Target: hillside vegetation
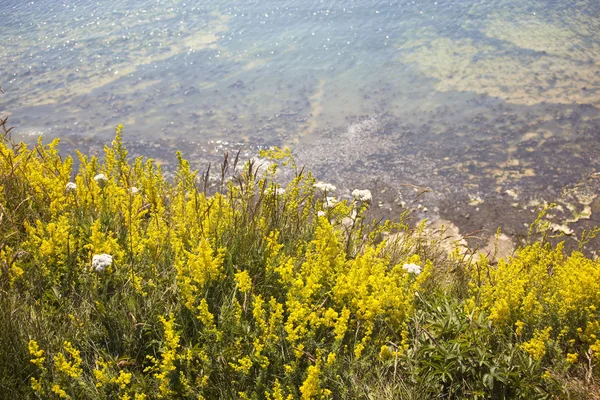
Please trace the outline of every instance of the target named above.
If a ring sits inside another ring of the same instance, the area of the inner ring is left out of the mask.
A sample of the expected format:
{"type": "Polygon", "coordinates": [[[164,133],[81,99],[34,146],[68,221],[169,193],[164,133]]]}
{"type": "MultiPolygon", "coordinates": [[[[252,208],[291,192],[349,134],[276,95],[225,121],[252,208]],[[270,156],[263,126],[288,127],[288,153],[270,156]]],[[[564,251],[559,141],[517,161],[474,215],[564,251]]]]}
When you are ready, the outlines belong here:
{"type": "Polygon", "coordinates": [[[224,161],[215,193],[205,193],[209,175],[198,175],[181,156],[175,177],[168,181],[153,160],[130,159],[122,143],[121,126],[102,160],[78,153],[78,171],[73,171],[73,159],[59,156],[56,141],[31,147],[12,141],[4,120],[0,148],[0,396],[9,399],[282,399],[357,398],[380,399],[471,398],[590,398],[597,394],[595,383],[600,352],[600,263],[545,242],[542,223],[532,225],[532,237],[540,237],[508,259],[493,264],[483,257],[476,260],[458,251],[448,255],[438,247],[442,236],[426,237],[422,225],[410,227],[404,214],[395,222],[370,222],[365,216],[371,202],[368,191],[356,191],[353,200],[335,201],[332,186],[317,182],[312,175],[297,167],[288,151],[273,149],[260,154],[270,163],[224,161]],[[293,178],[283,189],[275,178],[279,168],[291,170],[293,178]]]}

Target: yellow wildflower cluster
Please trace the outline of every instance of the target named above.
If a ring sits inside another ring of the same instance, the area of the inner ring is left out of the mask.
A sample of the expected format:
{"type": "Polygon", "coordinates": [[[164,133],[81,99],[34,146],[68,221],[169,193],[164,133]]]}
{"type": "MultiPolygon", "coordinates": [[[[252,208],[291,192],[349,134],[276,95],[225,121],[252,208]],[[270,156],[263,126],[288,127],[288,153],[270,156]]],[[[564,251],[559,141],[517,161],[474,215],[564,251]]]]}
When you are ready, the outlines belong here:
{"type": "MultiPolygon", "coordinates": [[[[167,398],[173,394],[170,385],[172,375],[176,369],[175,363],[177,358],[177,350],[179,347],[179,338],[174,329],[174,323],[172,319],[168,320],[160,316],[160,320],[164,327],[164,344],[161,353],[161,360],[157,360],[152,357],[149,357],[154,364],[154,376],[159,383],[158,392],[159,390],[158,396],[161,398],[167,398]]],[[[152,368],[147,369],[152,371],[152,368]]]]}
{"type": "Polygon", "coordinates": [[[318,398],[326,398],[331,395],[331,391],[327,389],[322,389],[320,382],[320,370],[319,365],[309,366],[307,373],[307,377],[300,388],[301,396],[301,400],[306,400],[318,398]]]}
{"type": "Polygon", "coordinates": [[[479,299],[480,309],[487,312],[492,323],[499,327],[515,326],[515,335],[523,341],[522,348],[538,361],[546,352],[546,345],[551,340],[556,341],[564,350],[569,362],[574,363],[578,358],[578,354],[573,352],[575,343],[583,343],[584,347],[579,350],[585,353],[597,343],[600,332],[600,316],[597,311],[600,307],[600,262],[584,257],[579,251],[565,256],[562,243],[555,248],[538,243],[519,250],[515,256],[508,260],[501,260],[496,268],[486,265],[483,273],[473,274],[473,300],[479,299]]]}
{"type": "Polygon", "coordinates": [[[65,353],[58,353],[55,357],[54,362],[56,371],[59,371],[72,378],[79,378],[82,372],[80,365],[82,360],[81,359],[80,352],[72,346],[71,342],[64,342],[64,347],[65,353]]]}
{"type": "Polygon", "coordinates": [[[34,340],[30,340],[28,345],[29,351],[29,353],[32,357],[33,358],[29,361],[33,364],[40,368],[43,368],[43,363],[45,359],[44,354],[44,350],[40,349],[38,343],[34,340]]]}
{"type": "Polygon", "coordinates": [[[235,276],[236,282],[238,286],[238,289],[242,292],[247,292],[251,289],[252,285],[251,279],[247,271],[241,271],[235,274],[235,276]]]}
{"type": "Polygon", "coordinates": [[[541,331],[536,330],[533,335],[533,338],[527,342],[523,343],[522,347],[526,352],[530,354],[533,359],[537,361],[541,360],[546,353],[547,342],[550,340],[550,333],[552,329],[551,327],[547,327],[547,328],[541,331]]]}
{"type": "MultiPolygon", "coordinates": [[[[460,326],[458,338],[478,342],[471,329],[489,329],[495,336],[486,343],[516,343],[519,352],[541,364],[550,359],[554,348],[561,348],[560,361],[568,366],[600,354],[600,264],[576,252],[566,257],[562,249],[538,244],[521,249],[516,256],[493,267],[484,262],[470,269],[470,299],[450,302],[468,316],[463,326],[458,314],[440,327],[422,313],[447,299],[448,265],[459,262],[452,258],[429,259],[422,226],[415,232],[403,224],[366,224],[369,201],[323,199],[333,185],[315,185],[314,177],[297,168],[288,150],[272,149],[261,153],[271,161],[250,161],[241,168],[227,158],[212,189],[215,174],[198,175],[180,153],[172,182],[152,160],[129,160],[119,129],[112,146],[106,146],[104,160],[79,154],[79,172],[72,172],[73,160],[60,158],[55,143],[33,147],[0,142],[0,287],[8,315],[15,316],[22,332],[0,330],[2,342],[15,343],[13,337],[27,338],[18,354],[30,354],[19,368],[27,382],[14,398],[106,398],[142,400],[148,398],[264,398],[281,400],[368,396],[355,384],[358,375],[418,379],[418,353],[465,348],[441,343],[453,326],[460,326]],[[278,169],[286,165],[293,170],[285,189],[273,179],[278,169]]],[[[491,368],[477,376],[478,384],[494,378],[491,368]]],[[[448,367],[435,390],[446,390],[448,367]]],[[[486,358],[490,352],[486,348],[477,355],[486,358]]]]}

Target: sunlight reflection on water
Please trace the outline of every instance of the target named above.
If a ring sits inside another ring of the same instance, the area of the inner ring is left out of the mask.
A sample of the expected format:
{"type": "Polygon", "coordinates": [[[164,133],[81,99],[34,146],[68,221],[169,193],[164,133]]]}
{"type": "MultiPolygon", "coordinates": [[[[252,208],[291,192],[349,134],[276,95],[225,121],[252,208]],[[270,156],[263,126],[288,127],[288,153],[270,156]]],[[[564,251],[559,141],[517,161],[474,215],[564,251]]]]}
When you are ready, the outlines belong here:
{"type": "Polygon", "coordinates": [[[7,1],[0,6],[0,15],[6,22],[0,52],[3,63],[1,78],[7,91],[2,107],[19,125],[91,136],[104,131],[106,126],[126,121],[130,132],[157,137],[198,135],[209,138],[228,136],[256,136],[265,141],[297,141],[299,136],[346,125],[349,117],[388,111],[405,120],[414,116],[414,110],[431,110],[444,105],[431,102],[432,91],[455,91],[493,96],[514,104],[534,105],[542,102],[597,105],[600,80],[595,68],[600,62],[600,24],[596,18],[598,7],[593,1],[577,2],[577,7],[535,1],[526,3],[509,0],[489,5],[474,0],[392,3],[377,1],[342,1],[324,2],[214,1],[196,5],[183,1],[136,1],[136,9],[120,1],[45,1],[7,1]],[[297,116],[277,129],[262,129],[280,114],[297,116]],[[71,121],[81,121],[73,128],[71,121]]]}

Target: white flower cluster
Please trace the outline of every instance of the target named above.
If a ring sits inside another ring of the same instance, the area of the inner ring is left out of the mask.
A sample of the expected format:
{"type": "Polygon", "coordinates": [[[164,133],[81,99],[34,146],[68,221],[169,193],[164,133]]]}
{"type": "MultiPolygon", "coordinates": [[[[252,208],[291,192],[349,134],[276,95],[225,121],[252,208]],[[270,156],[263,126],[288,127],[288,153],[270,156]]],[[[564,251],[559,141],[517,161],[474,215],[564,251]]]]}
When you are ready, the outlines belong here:
{"type": "Polygon", "coordinates": [[[137,194],[140,190],[137,187],[133,186],[129,189],[129,192],[133,195],[137,194]]]}
{"type": "Polygon", "coordinates": [[[107,254],[100,254],[98,255],[94,255],[92,259],[92,269],[96,271],[97,272],[101,272],[112,264],[113,258],[111,255],[107,254]]]}
{"type": "Polygon", "coordinates": [[[332,192],[336,190],[336,186],[333,185],[328,183],[322,182],[318,182],[314,184],[314,186],[315,188],[321,190],[325,192],[332,192]]]}
{"type": "Polygon", "coordinates": [[[108,181],[108,178],[103,174],[97,174],[94,178],[94,179],[98,184],[100,187],[104,187],[108,181]]]}
{"type": "Polygon", "coordinates": [[[421,272],[421,266],[417,265],[413,263],[409,263],[411,264],[404,264],[402,268],[410,273],[414,273],[415,275],[419,275],[421,272]]]}
{"type": "Polygon", "coordinates": [[[372,195],[369,189],[362,190],[356,189],[352,192],[352,196],[356,199],[354,200],[365,202],[371,202],[372,200],[372,195]]]}
{"type": "Polygon", "coordinates": [[[318,217],[321,217],[326,215],[325,211],[318,211],[317,214],[318,217]]]}
{"type": "Polygon", "coordinates": [[[77,186],[76,184],[72,182],[68,182],[66,185],[66,191],[69,192],[75,192],[77,188],[77,186]]]}

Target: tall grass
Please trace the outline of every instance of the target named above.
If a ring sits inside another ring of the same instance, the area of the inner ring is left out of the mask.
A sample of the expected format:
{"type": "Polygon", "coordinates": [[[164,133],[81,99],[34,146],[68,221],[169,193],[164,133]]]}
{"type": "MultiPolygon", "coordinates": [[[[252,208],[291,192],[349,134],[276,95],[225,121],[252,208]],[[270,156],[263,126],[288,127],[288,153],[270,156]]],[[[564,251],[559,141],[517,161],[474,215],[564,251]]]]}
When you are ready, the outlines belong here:
{"type": "Polygon", "coordinates": [[[74,172],[72,159],[59,156],[56,141],[31,147],[13,142],[4,119],[0,149],[0,395],[7,399],[26,398],[120,399],[195,398],[309,399],[314,398],[550,398],[592,395],[599,350],[600,264],[577,253],[568,255],[544,242],[533,243],[495,266],[482,257],[478,262],[440,252],[438,237],[425,237],[422,226],[410,227],[404,213],[397,222],[374,223],[365,219],[370,203],[364,198],[331,203],[331,190],[315,184],[314,176],[297,167],[288,150],[273,149],[262,154],[270,163],[224,161],[216,194],[206,194],[210,171],[199,176],[180,155],[174,181],[167,181],[153,160],[130,159],[122,142],[121,126],[102,160],[79,153],[79,171],[74,172]],[[290,169],[293,177],[283,189],[275,178],[279,169],[290,169]]]}

